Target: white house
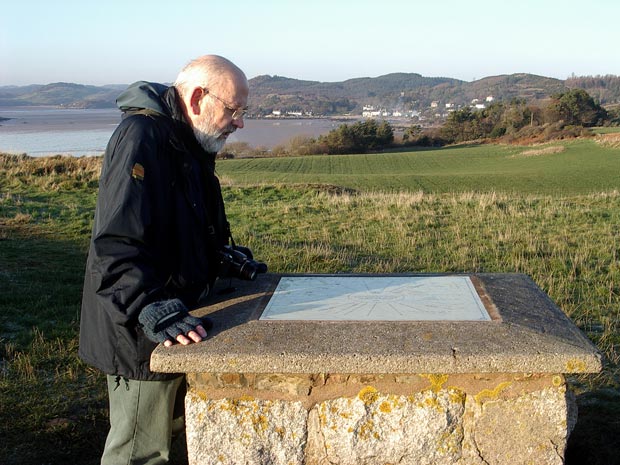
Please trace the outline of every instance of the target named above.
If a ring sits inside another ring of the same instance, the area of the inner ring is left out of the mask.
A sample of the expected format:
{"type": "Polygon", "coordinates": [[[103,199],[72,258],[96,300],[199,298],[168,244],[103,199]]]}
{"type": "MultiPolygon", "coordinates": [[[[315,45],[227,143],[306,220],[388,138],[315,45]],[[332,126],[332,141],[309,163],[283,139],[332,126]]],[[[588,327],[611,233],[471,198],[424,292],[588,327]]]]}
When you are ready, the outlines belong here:
{"type": "Polygon", "coordinates": [[[373,108],[372,112],[371,110],[364,111],[362,112],[362,116],[366,118],[371,118],[380,117],[382,113],[381,111],[375,110],[373,108]]]}

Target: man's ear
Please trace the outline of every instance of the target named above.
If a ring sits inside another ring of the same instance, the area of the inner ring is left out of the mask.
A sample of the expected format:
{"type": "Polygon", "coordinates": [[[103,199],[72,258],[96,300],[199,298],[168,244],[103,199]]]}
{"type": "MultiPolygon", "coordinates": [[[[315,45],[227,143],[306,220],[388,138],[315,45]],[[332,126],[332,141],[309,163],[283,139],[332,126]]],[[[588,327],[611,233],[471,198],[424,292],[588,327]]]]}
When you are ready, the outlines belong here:
{"type": "Polygon", "coordinates": [[[195,88],[190,97],[190,110],[193,115],[200,115],[201,111],[200,101],[204,94],[204,90],[199,87],[195,88]]]}

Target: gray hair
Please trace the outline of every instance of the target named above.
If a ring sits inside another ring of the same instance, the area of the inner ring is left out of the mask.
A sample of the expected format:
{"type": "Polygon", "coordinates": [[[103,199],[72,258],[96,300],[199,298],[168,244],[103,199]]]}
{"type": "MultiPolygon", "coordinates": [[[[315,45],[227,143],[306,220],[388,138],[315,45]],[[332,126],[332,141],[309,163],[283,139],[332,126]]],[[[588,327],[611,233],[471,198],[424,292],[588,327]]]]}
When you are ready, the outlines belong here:
{"type": "Polygon", "coordinates": [[[193,90],[197,87],[219,87],[224,80],[230,79],[231,76],[241,77],[243,80],[247,80],[242,70],[226,58],[216,55],[206,55],[195,59],[188,63],[180,72],[174,84],[183,99],[187,99],[193,90]]]}

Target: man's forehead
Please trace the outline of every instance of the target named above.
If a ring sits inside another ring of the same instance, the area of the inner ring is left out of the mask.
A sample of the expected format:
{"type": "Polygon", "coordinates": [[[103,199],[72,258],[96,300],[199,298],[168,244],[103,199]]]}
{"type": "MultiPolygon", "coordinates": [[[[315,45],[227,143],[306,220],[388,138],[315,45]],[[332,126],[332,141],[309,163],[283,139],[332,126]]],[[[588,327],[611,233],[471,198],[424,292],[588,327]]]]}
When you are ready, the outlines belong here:
{"type": "MultiPolygon", "coordinates": [[[[246,81],[234,80],[230,80],[224,82],[221,88],[220,92],[228,98],[231,103],[236,103],[240,106],[244,106],[247,102],[249,92],[249,88],[246,81]]],[[[214,89],[212,90],[215,92],[218,90],[214,89]]]]}

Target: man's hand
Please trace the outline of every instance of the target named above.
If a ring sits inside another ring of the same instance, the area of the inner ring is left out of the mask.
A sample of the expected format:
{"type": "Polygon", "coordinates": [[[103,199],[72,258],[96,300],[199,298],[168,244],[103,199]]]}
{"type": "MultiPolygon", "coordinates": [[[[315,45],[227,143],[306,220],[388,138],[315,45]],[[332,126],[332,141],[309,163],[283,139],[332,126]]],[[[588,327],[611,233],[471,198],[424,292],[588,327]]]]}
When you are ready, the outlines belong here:
{"type": "Polygon", "coordinates": [[[176,341],[184,345],[187,345],[193,342],[199,342],[208,335],[202,321],[202,320],[189,314],[188,310],[181,300],[177,299],[158,301],[150,304],[143,308],[138,317],[138,319],[146,336],[151,340],[158,343],[163,343],[166,347],[170,347],[176,341]]]}
{"type": "MultiPolygon", "coordinates": [[[[183,345],[188,345],[194,342],[199,342],[203,340],[207,336],[207,332],[202,325],[199,325],[195,327],[195,330],[188,331],[187,335],[179,334],[176,338],[177,342],[183,345]]],[[[172,340],[168,339],[163,343],[165,347],[171,347],[174,343],[172,340]]]]}

